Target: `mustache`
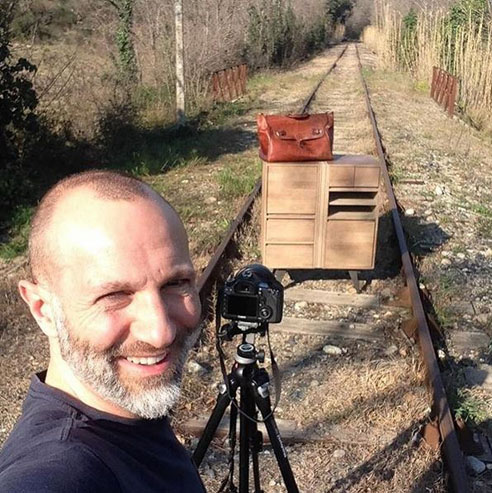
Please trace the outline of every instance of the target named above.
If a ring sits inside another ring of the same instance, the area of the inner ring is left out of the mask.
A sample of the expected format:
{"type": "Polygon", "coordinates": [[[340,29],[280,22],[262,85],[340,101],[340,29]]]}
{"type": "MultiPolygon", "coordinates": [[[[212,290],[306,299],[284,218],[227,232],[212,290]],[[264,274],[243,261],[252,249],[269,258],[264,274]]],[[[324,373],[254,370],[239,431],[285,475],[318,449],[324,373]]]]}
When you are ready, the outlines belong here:
{"type": "Polygon", "coordinates": [[[187,350],[191,349],[197,340],[202,330],[202,324],[199,324],[198,326],[192,329],[178,329],[176,337],[171,344],[162,348],[157,348],[150,344],[143,341],[137,341],[130,344],[126,344],[123,342],[108,349],[105,355],[110,359],[115,359],[121,357],[125,357],[143,354],[148,357],[158,356],[162,354],[163,350],[168,352],[185,348],[187,350]]]}

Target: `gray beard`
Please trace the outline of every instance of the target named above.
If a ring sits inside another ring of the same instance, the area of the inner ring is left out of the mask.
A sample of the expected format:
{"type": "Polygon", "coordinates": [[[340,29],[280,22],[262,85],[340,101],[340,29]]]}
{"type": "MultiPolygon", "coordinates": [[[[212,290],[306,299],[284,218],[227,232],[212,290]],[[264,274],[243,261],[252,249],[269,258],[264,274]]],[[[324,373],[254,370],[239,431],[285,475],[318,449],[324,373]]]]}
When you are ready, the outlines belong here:
{"type": "MultiPolygon", "coordinates": [[[[184,367],[188,353],[196,341],[200,332],[199,327],[190,332],[187,328],[180,332],[186,336],[178,335],[171,349],[173,356],[173,361],[165,374],[154,377],[149,377],[142,381],[136,380],[125,382],[120,378],[117,366],[117,357],[122,355],[119,345],[104,351],[96,351],[87,341],[83,341],[76,337],[68,321],[58,300],[52,300],[54,309],[54,319],[57,332],[61,356],[76,376],[101,397],[139,417],[149,419],[154,419],[166,416],[180,397],[180,386],[184,367]]],[[[132,346],[132,351],[149,349],[155,352],[154,348],[142,342],[132,346]]]]}

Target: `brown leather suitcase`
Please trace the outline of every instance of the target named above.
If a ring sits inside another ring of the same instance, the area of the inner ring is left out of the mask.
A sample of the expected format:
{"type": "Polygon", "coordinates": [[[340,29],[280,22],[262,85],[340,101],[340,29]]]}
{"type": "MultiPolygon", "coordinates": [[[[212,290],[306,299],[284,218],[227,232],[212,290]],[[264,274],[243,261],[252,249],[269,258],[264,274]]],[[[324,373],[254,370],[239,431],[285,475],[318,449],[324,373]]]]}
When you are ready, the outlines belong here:
{"type": "Polygon", "coordinates": [[[268,115],[261,114],[257,115],[258,135],[260,146],[259,154],[261,159],[268,162],[320,161],[333,159],[333,129],[334,119],[333,112],[319,114],[268,115]]]}

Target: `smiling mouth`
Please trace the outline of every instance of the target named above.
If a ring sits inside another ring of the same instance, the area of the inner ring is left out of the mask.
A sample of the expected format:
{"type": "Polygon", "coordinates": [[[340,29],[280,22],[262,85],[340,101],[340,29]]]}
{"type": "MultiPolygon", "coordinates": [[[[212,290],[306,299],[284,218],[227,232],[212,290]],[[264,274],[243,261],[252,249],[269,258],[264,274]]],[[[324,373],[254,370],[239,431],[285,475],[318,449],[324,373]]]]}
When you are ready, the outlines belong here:
{"type": "Polygon", "coordinates": [[[138,365],[148,366],[157,364],[161,362],[166,358],[167,354],[163,354],[161,355],[150,357],[131,357],[129,356],[125,358],[125,359],[134,364],[140,364],[138,365]]]}

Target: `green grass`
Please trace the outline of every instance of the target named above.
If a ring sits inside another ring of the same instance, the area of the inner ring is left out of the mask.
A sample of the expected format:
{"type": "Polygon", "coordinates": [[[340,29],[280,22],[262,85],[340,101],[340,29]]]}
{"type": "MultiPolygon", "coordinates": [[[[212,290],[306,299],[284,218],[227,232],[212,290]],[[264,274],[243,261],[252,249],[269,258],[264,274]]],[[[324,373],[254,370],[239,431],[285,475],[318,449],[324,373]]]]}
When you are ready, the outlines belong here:
{"type": "Polygon", "coordinates": [[[27,248],[30,225],[30,221],[34,211],[34,207],[23,206],[17,208],[15,211],[11,221],[11,226],[8,233],[8,240],[4,243],[0,244],[0,257],[4,259],[11,259],[24,253],[27,248]]]}
{"type": "Polygon", "coordinates": [[[430,88],[429,84],[427,80],[415,80],[413,86],[414,88],[417,92],[428,93],[430,92],[430,88]]]}
{"type": "Polygon", "coordinates": [[[458,244],[452,246],[451,250],[453,254],[466,253],[466,246],[462,244],[458,244]]]}
{"type": "Polygon", "coordinates": [[[403,170],[399,167],[396,167],[393,163],[389,168],[389,173],[391,180],[391,182],[395,185],[399,183],[406,178],[406,176],[403,170]]]}
{"type": "Polygon", "coordinates": [[[434,307],[438,322],[441,327],[448,327],[452,325],[456,321],[457,317],[456,316],[449,307],[441,304],[436,304],[434,307]]]}
{"type": "Polygon", "coordinates": [[[248,78],[247,84],[247,92],[254,92],[263,90],[273,84],[276,78],[275,74],[271,72],[259,72],[248,78]]]}
{"type": "Polygon", "coordinates": [[[479,235],[484,238],[490,239],[492,236],[492,218],[480,217],[478,220],[477,226],[479,235]]]}
{"type": "Polygon", "coordinates": [[[492,219],[492,209],[482,204],[472,204],[471,206],[471,210],[477,214],[478,214],[484,217],[492,219]]]}
{"type": "Polygon", "coordinates": [[[224,125],[230,122],[231,119],[243,115],[250,109],[250,104],[245,100],[241,99],[233,102],[214,103],[214,105],[208,113],[206,118],[203,123],[205,125],[224,125]]]}
{"type": "Polygon", "coordinates": [[[249,194],[253,189],[257,179],[256,173],[250,172],[253,170],[247,170],[249,173],[242,174],[230,167],[226,167],[219,172],[218,177],[218,182],[220,186],[221,194],[225,199],[232,199],[249,194]]]}
{"type": "Polygon", "coordinates": [[[472,394],[472,392],[468,389],[458,388],[451,394],[450,403],[456,417],[461,419],[468,424],[475,426],[478,425],[487,420],[488,417],[487,406],[485,402],[472,394]]]}

